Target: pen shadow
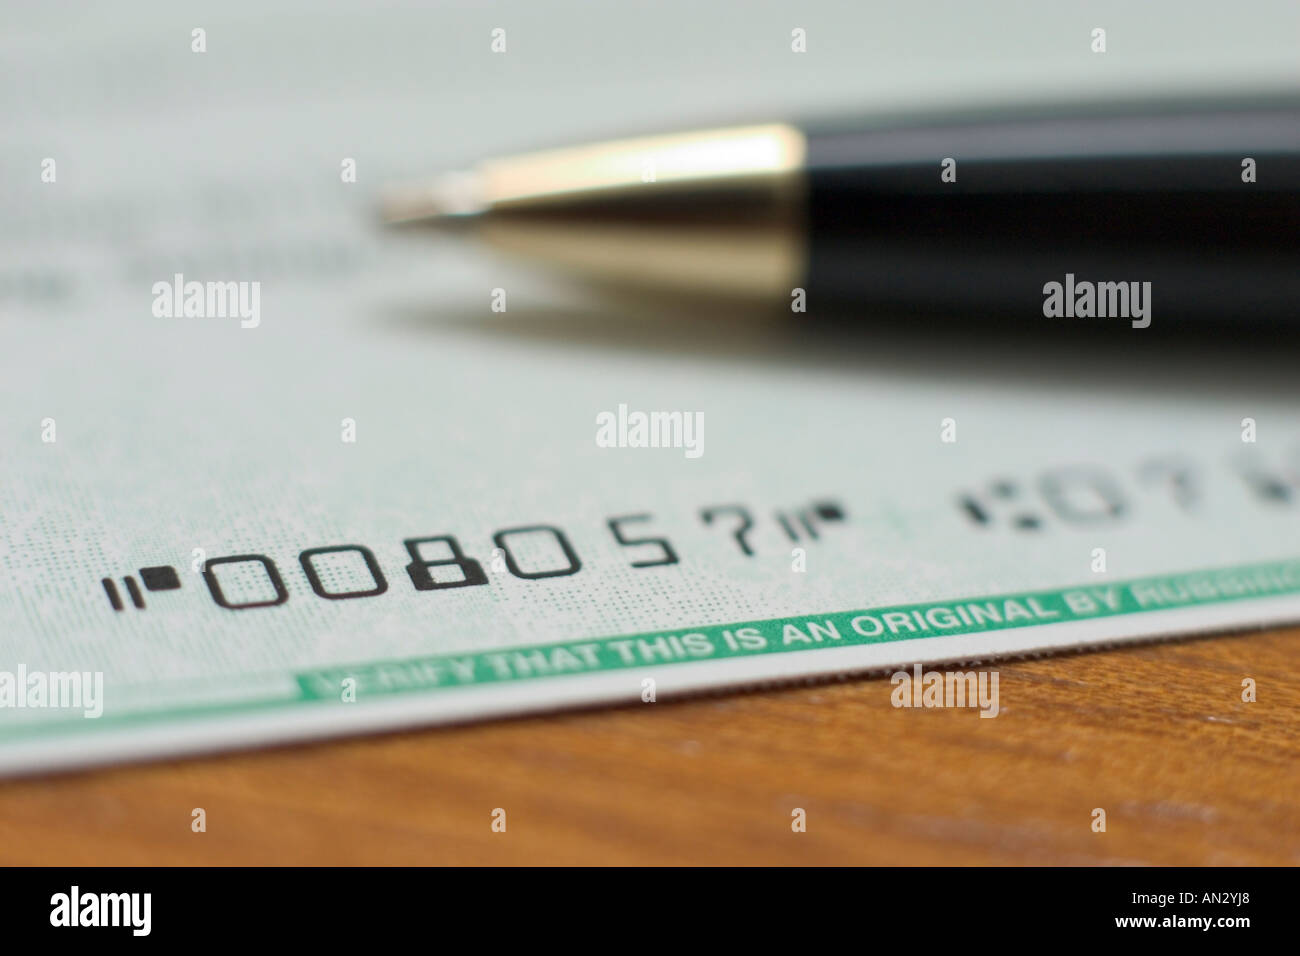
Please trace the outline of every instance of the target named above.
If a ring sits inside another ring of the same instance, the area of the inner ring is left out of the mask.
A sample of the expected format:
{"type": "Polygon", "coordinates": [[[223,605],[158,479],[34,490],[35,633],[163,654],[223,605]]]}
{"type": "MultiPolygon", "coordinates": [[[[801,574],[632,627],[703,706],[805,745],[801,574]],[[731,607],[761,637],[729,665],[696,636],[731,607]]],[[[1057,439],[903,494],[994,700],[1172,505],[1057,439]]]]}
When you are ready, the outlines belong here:
{"type": "Polygon", "coordinates": [[[1179,325],[1169,321],[1138,330],[1123,324],[1064,325],[1065,320],[1013,321],[991,316],[941,316],[900,312],[800,313],[733,302],[608,294],[579,305],[515,306],[500,314],[481,309],[399,308],[388,313],[390,324],[426,335],[461,336],[597,355],[615,352],[675,359],[704,359],[738,365],[797,368],[944,380],[956,378],[1003,384],[1023,383],[1053,390],[1088,389],[1106,393],[1225,395],[1300,400],[1300,332],[1284,327],[1234,323],[1179,325]]]}

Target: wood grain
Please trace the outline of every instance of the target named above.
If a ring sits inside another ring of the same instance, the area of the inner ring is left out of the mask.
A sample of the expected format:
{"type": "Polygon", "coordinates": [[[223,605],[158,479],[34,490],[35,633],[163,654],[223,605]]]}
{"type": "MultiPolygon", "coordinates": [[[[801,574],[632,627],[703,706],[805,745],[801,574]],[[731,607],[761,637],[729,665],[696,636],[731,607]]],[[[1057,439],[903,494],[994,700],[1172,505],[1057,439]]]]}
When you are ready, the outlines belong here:
{"type": "Polygon", "coordinates": [[[1094,864],[1300,864],[1300,687],[1296,679],[1300,629],[1173,642],[999,664],[1001,711],[996,719],[980,719],[975,711],[894,709],[886,677],[578,713],[0,783],[0,862],[11,864],[1094,864]],[[495,807],[506,809],[507,831],[493,834],[489,817],[495,807]],[[191,809],[206,809],[207,833],[190,832],[191,809]],[[1258,702],[1241,701],[1242,678],[1257,680],[1258,702]],[[791,832],[791,811],[806,809],[807,833],[791,832]],[[1107,810],[1106,833],[1090,829],[1096,806],[1107,810]]]}

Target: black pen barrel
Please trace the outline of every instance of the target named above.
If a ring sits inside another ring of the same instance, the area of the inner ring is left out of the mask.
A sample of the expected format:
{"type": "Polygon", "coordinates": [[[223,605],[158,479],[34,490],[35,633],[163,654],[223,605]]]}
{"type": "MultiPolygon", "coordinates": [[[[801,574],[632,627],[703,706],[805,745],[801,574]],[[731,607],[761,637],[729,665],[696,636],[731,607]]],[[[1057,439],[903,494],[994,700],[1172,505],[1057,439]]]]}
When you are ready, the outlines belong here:
{"type": "MultiPolygon", "coordinates": [[[[1150,312],[1163,321],[1210,318],[1229,321],[1300,320],[1300,107],[1264,109],[1041,118],[808,134],[809,300],[862,303],[927,311],[969,310],[1012,317],[1044,317],[1055,309],[1051,282],[1072,290],[1090,283],[1148,283],[1150,312]]],[[[1061,317],[1086,321],[1070,304],[1061,317]]]]}

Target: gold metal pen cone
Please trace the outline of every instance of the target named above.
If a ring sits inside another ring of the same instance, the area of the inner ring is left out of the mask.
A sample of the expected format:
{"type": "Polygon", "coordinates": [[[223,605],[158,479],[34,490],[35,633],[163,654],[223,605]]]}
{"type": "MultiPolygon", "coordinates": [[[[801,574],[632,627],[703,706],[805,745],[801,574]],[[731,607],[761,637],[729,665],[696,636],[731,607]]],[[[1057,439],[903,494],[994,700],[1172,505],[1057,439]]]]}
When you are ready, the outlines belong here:
{"type": "Polygon", "coordinates": [[[785,125],[764,125],[641,138],[490,160],[471,171],[443,177],[428,186],[387,194],[381,212],[389,224],[449,226],[472,224],[476,235],[496,249],[603,280],[762,297],[787,294],[805,275],[805,138],[799,130],[785,125]]]}

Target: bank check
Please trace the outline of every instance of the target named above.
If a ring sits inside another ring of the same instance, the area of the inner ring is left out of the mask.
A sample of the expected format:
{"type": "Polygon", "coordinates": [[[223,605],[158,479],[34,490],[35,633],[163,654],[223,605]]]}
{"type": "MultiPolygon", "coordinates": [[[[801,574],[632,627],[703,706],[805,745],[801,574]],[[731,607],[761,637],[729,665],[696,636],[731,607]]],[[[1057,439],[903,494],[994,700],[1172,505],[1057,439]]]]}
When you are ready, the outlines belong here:
{"type": "Polygon", "coordinates": [[[1095,357],[962,346],[885,334],[828,351],[798,319],[758,328],[701,314],[637,317],[468,250],[385,238],[370,220],[375,191],[413,148],[377,136],[411,104],[338,95],[343,112],[291,110],[236,74],[228,108],[191,116],[182,95],[127,124],[20,114],[4,133],[16,197],[4,228],[0,370],[0,773],[94,763],[598,704],[652,705],[692,691],[813,678],[1300,621],[1300,433],[1294,388],[1211,369],[1204,378],[1162,375],[1141,361],[1090,367],[1095,357]]]}

